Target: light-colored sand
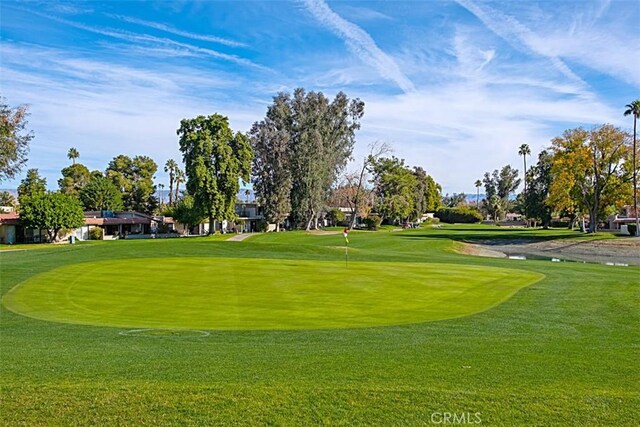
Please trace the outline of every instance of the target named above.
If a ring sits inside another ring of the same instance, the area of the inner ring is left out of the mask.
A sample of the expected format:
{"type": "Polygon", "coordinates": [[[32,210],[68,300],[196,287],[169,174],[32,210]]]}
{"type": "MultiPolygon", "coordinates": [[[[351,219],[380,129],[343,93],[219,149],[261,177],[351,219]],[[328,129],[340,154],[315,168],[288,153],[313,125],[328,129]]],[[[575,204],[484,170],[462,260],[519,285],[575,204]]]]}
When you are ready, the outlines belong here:
{"type": "Polygon", "coordinates": [[[253,235],[254,234],[248,233],[241,233],[243,234],[238,234],[226,240],[227,241],[236,241],[234,242],[242,241],[253,235]]]}
{"type": "Polygon", "coordinates": [[[488,250],[485,246],[462,242],[456,242],[455,244],[454,251],[461,254],[485,257],[496,258],[505,258],[507,254],[489,249],[488,250]]]}
{"type": "Polygon", "coordinates": [[[481,256],[495,256],[495,254],[508,255],[525,255],[565,259],[579,261],[607,263],[625,263],[631,265],[640,265],[640,238],[630,238],[623,238],[596,240],[565,240],[561,239],[545,241],[528,241],[490,240],[484,241],[480,244],[462,243],[462,249],[456,250],[460,253],[481,256]]]}

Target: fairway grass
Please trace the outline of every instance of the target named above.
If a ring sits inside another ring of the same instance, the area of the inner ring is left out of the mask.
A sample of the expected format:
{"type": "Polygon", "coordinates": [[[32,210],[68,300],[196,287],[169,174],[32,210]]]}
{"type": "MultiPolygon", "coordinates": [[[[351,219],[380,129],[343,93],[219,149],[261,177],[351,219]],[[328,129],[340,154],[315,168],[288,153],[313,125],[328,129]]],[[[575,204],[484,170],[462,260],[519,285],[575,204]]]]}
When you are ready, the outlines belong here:
{"type": "Polygon", "coordinates": [[[347,267],[343,262],[326,261],[183,257],[177,258],[118,260],[74,264],[54,269],[31,278],[11,290],[3,299],[4,305],[16,313],[43,320],[71,323],[137,328],[170,328],[231,330],[274,329],[325,329],[406,324],[453,318],[480,312],[505,300],[523,287],[541,279],[543,275],[522,270],[449,264],[351,262],[347,267]]]}
{"type": "MultiPolygon", "coordinates": [[[[0,253],[0,291],[6,302],[15,292],[34,292],[26,302],[56,300],[50,315],[61,316],[67,306],[54,275],[84,277],[87,292],[99,292],[102,300],[83,296],[72,288],[73,301],[91,309],[99,309],[102,322],[115,313],[149,319],[155,309],[144,301],[153,298],[163,320],[178,315],[186,298],[180,294],[206,285],[206,279],[237,276],[249,278],[268,267],[283,274],[261,279],[268,293],[243,296],[241,306],[255,314],[262,303],[274,308],[321,307],[323,294],[348,291],[353,301],[345,305],[339,297],[323,307],[344,313],[377,292],[399,292],[377,307],[376,319],[391,313],[394,304],[419,306],[425,313],[433,309],[419,295],[437,295],[433,282],[403,278],[441,271],[444,282],[456,281],[454,274],[474,277],[486,273],[545,276],[531,285],[512,288],[506,299],[472,303],[485,309],[455,318],[381,326],[287,329],[288,320],[277,320],[282,329],[202,330],[185,315],[179,322],[190,325],[188,329],[93,325],[42,320],[15,313],[0,305],[0,426],[72,425],[435,425],[433,413],[479,413],[484,426],[637,426],[640,403],[640,268],[589,264],[483,258],[453,253],[454,242],[490,239],[562,239],[568,243],[581,235],[565,230],[506,229],[486,226],[444,225],[440,228],[389,232],[349,233],[349,269],[344,271],[344,252],[334,249],[344,243],[342,235],[311,235],[301,232],[257,234],[242,243],[203,238],[101,242],[0,253]],[[145,289],[136,305],[143,313],[117,305],[140,285],[145,289]],[[281,276],[304,276],[305,269],[310,278],[277,285],[281,276]],[[374,287],[384,276],[396,284],[388,290],[374,287]],[[308,294],[290,292],[306,283],[313,290],[308,294]],[[354,290],[361,274],[366,276],[364,288],[354,290]],[[120,275],[130,278],[118,285],[120,275]],[[173,292],[163,301],[162,292],[173,292]]],[[[462,286],[451,294],[447,306],[466,299],[462,286]]],[[[467,292],[490,289],[494,284],[478,280],[467,292]]],[[[67,314],[77,322],[84,311],[76,308],[67,314]]]]}

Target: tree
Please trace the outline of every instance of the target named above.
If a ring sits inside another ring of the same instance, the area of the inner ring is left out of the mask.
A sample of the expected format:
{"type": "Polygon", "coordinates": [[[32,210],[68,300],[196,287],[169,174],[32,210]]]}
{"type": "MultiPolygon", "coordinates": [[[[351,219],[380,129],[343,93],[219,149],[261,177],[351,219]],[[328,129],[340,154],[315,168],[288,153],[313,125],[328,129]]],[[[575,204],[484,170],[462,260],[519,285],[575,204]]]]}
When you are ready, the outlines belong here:
{"type": "MultiPolygon", "coordinates": [[[[355,190],[352,199],[348,202],[351,209],[351,217],[349,227],[351,230],[355,226],[357,214],[357,211],[366,199],[367,192],[364,188],[364,183],[368,173],[370,173],[373,165],[374,165],[378,158],[391,152],[391,149],[387,143],[378,141],[375,141],[369,145],[369,154],[365,157],[356,182],[355,183],[355,190]]],[[[354,182],[351,183],[353,186],[354,182]]]]}
{"type": "Polygon", "coordinates": [[[173,201],[174,185],[176,177],[176,173],[179,168],[177,163],[174,159],[169,159],[165,164],[164,169],[165,173],[169,173],[169,205],[173,205],[173,201]]]}
{"type": "Polygon", "coordinates": [[[351,100],[341,91],[331,102],[320,92],[307,92],[299,87],[292,95],[281,93],[276,96],[263,121],[255,124],[250,133],[256,154],[254,162],[254,186],[258,198],[263,204],[266,213],[278,221],[288,210],[295,225],[309,229],[317,224],[317,220],[331,188],[350,157],[355,140],[355,132],[360,126],[359,122],[364,110],[364,103],[357,99],[351,100]]]}
{"type": "Polygon", "coordinates": [[[180,196],[180,183],[184,182],[186,178],[185,172],[178,168],[175,171],[175,192],[174,197],[173,199],[174,203],[179,200],[180,196]]]}
{"type": "Polygon", "coordinates": [[[552,156],[548,151],[544,150],[539,154],[537,164],[528,171],[525,178],[527,183],[527,192],[523,194],[523,211],[532,219],[541,221],[543,227],[547,228],[550,224],[552,216],[552,207],[548,202],[549,193],[552,181],[552,156]]]}
{"type": "Polygon", "coordinates": [[[276,224],[276,229],[279,230],[279,226],[291,212],[291,201],[292,177],[290,151],[291,139],[291,109],[289,96],[282,93],[274,97],[273,104],[268,107],[265,118],[260,122],[255,122],[249,133],[253,150],[255,154],[253,162],[253,176],[252,180],[255,194],[263,209],[265,219],[270,223],[276,224]]]}
{"type": "Polygon", "coordinates": [[[466,205],[466,194],[462,193],[454,193],[450,196],[448,193],[442,197],[442,204],[450,208],[454,208],[466,205]]]}
{"type": "Polygon", "coordinates": [[[199,224],[207,217],[200,209],[198,209],[195,205],[193,196],[187,195],[183,198],[176,201],[168,214],[176,220],[176,221],[187,226],[188,230],[199,224]]]}
{"type": "Polygon", "coordinates": [[[637,136],[637,121],[640,114],[640,99],[638,99],[625,106],[624,116],[633,115],[633,135],[632,158],[633,182],[633,202],[636,221],[636,236],[640,236],[640,228],[638,212],[638,205],[637,196],[638,192],[637,187],[637,172],[638,168],[637,163],[637,146],[636,142],[637,136]]]}
{"type": "Polygon", "coordinates": [[[125,210],[130,210],[137,211],[149,214],[153,213],[157,207],[158,201],[155,195],[156,191],[156,187],[153,182],[155,174],[157,170],[157,165],[149,156],[135,156],[133,159],[125,155],[118,155],[110,162],[106,171],[106,175],[122,193],[123,206],[125,210]]]}
{"type": "Polygon", "coordinates": [[[417,178],[409,168],[405,166],[404,161],[393,156],[390,158],[381,158],[377,160],[373,166],[374,181],[374,190],[376,197],[376,211],[385,219],[393,221],[408,221],[415,212],[415,189],[418,184],[417,178]]]}
{"type": "Polygon", "coordinates": [[[349,225],[354,224],[354,217],[366,218],[374,205],[374,197],[371,189],[359,185],[359,172],[350,172],[344,174],[339,184],[331,190],[328,201],[328,205],[332,207],[344,207],[349,208],[350,212],[349,225]]]}
{"type": "Polygon", "coordinates": [[[346,217],[345,213],[339,209],[338,208],[334,208],[330,210],[329,211],[326,216],[329,221],[331,225],[335,226],[339,223],[345,221],[346,217]]]}
{"type": "Polygon", "coordinates": [[[75,165],[75,163],[76,159],[80,157],[79,151],[75,148],[73,147],[69,149],[67,156],[71,161],[72,159],[72,164],[75,165]]]}
{"type": "Polygon", "coordinates": [[[187,191],[194,196],[194,207],[206,213],[209,223],[209,234],[214,233],[214,220],[221,220],[235,216],[235,205],[237,194],[239,190],[239,180],[249,181],[253,156],[253,151],[247,137],[238,131],[235,135],[228,125],[228,118],[217,114],[209,116],[199,116],[193,119],[183,119],[177,133],[180,138],[180,149],[183,155],[187,180],[187,191]]]}
{"type": "Polygon", "coordinates": [[[165,185],[161,183],[157,185],[158,189],[159,199],[160,206],[162,206],[164,204],[163,191],[165,187],[165,185]]]}
{"type": "Polygon", "coordinates": [[[558,210],[575,208],[589,213],[589,232],[596,232],[598,222],[610,207],[622,205],[625,198],[624,185],[627,180],[622,165],[627,154],[627,145],[630,135],[609,124],[606,124],[589,131],[582,128],[566,130],[561,137],[557,137],[552,140],[552,173],[554,178],[550,190],[550,203],[558,210]]]}
{"type": "Polygon", "coordinates": [[[479,189],[482,185],[482,181],[478,179],[479,180],[476,180],[474,184],[477,190],[476,201],[476,208],[480,209],[479,208],[479,189]]]}
{"type": "Polygon", "coordinates": [[[29,115],[27,105],[22,105],[12,108],[8,105],[5,98],[0,98],[0,181],[11,179],[22,170],[22,168],[27,161],[27,156],[29,149],[29,143],[33,139],[34,135],[32,131],[25,131],[28,123],[26,119],[29,115]]]}
{"type": "Polygon", "coordinates": [[[22,199],[26,197],[32,197],[38,195],[42,195],[46,193],[46,179],[39,175],[38,169],[29,169],[27,172],[26,177],[22,180],[17,189],[18,195],[18,199],[22,205],[22,199]]]}
{"type": "Polygon", "coordinates": [[[294,91],[293,98],[290,103],[291,113],[290,143],[292,180],[293,180],[291,195],[292,217],[295,224],[306,225],[306,229],[317,228],[318,216],[331,187],[351,155],[355,140],[355,131],[361,127],[359,121],[364,112],[364,103],[358,99],[350,100],[344,93],[339,92],[331,103],[321,92],[306,92],[300,88],[294,91]]]}
{"type": "Polygon", "coordinates": [[[16,199],[15,198],[12,194],[7,191],[4,191],[0,192],[0,206],[7,207],[14,207],[16,203],[16,199]]]}
{"type": "Polygon", "coordinates": [[[95,210],[97,211],[108,210],[114,211],[123,209],[122,196],[120,192],[110,179],[101,175],[99,176],[93,176],[85,186],[79,192],[79,197],[83,204],[85,210],[95,210]]]}
{"type": "Polygon", "coordinates": [[[84,215],[82,207],[79,200],[75,197],[58,192],[52,193],[40,194],[33,196],[24,198],[21,202],[20,209],[20,217],[25,226],[29,228],[46,229],[49,236],[49,240],[53,242],[57,240],[60,230],[77,228],[84,224],[84,215]]]}
{"type": "Polygon", "coordinates": [[[519,172],[517,169],[513,169],[510,165],[506,165],[499,171],[495,169],[491,175],[487,171],[484,176],[483,182],[485,186],[486,206],[489,214],[493,215],[496,221],[509,209],[510,203],[509,199],[512,193],[517,189],[521,182],[518,176],[519,172]]]}
{"type": "MultiPolygon", "coordinates": [[[[526,198],[527,188],[527,182],[526,177],[527,173],[526,160],[526,156],[531,154],[530,147],[526,144],[522,144],[519,148],[518,154],[522,156],[523,157],[524,167],[523,171],[524,185],[524,192],[526,198]]],[[[527,216],[526,209],[523,215],[527,216]]]]}
{"type": "Polygon", "coordinates": [[[58,180],[59,189],[63,193],[77,196],[80,190],[89,182],[91,175],[87,167],[80,163],[74,164],[62,169],[62,178],[58,180]]]}

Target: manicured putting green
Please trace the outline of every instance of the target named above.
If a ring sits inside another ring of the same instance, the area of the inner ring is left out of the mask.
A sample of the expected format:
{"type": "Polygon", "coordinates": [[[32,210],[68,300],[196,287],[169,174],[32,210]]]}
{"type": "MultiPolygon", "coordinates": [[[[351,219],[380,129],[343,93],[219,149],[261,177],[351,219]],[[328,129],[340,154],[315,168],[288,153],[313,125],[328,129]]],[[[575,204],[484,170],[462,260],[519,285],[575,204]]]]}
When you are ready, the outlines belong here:
{"type": "Polygon", "coordinates": [[[170,328],[226,330],[281,329],[321,329],[361,327],[415,323],[465,316],[485,310],[507,299],[521,288],[544,277],[537,273],[512,269],[448,264],[351,262],[346,269],[344,262],[227,258],[175,257],[102,261],[64,266],[30,278],[7,293],[3,303],[14,312],[39,319],[58,322],[136,328],[170,328]]]}

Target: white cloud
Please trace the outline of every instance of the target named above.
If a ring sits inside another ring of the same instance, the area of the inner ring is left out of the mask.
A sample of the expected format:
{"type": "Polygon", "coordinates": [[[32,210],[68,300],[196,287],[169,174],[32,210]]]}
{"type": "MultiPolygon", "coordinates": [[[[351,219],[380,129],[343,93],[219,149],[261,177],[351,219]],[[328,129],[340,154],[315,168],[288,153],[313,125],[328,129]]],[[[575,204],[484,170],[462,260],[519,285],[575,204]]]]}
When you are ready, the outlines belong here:
{"type": "Polygon", "coordinates": [[[379,72],[381,76],[394,82],[406,93],[416,90],[413,84],[409,79],[400,69],[396,62],[388,55],[379,48],[371,36],[360,27],[344,19],[337,14],[322,0],[302,0],[313,16],[321,23],[343,38],[350,50],[364,62],[373,67],[379,72]]]}
{"type": "Polygon", "coordinates": [[[571,70],[563,60],[552,52],[548,47],[545,40],[515,18],[499,11],[491,8],[485,4],[481,5],[471,0],[456,0],[459,4],[472,13],[486,25],[490,30],[516,48],[524,51],[528,51],[546,57],[557,70],[575,83],[587,87],[586,83],[575,73],[571,70]]]}
{"type": "Polygon", "coordinates": [[[204,35],[186,31],[183,31],[164,24],[120,15],[110,15],[125,22],[139,25],[155,29],[172,34],[196,40],[211,42],[233,47],[246,47],[247,44],[211,35],[204,35]]]}

